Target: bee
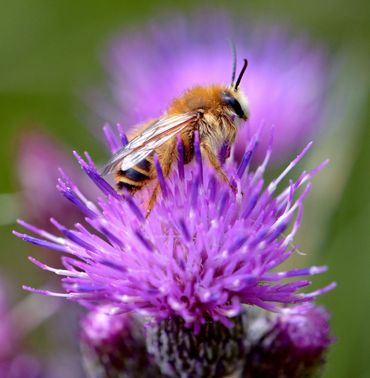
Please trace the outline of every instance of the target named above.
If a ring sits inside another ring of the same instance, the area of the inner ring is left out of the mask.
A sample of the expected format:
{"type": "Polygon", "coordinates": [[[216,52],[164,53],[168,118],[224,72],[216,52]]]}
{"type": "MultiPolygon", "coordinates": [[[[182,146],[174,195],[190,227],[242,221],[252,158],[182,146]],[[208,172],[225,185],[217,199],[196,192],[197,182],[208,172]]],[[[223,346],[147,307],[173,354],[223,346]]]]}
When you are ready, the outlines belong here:
{"type": "Polygon", "coordinates": [[[166,111],[160,118],[148,121],[138,126],[135,134],[127,144],[114,154],[103,170],[102,175],[114,174],[118,191],[127,190],[131,195],[142,189],[155,180],[156,184],[147,205],[147,216],[151,211],[155,204],[160,188],[154,163],[154,154],[157,154],[164,176],[169,176],[173,162],[178,158],[177,138],[181,138],[184,154],[183,159],[185,164],[191,162],[194,156],[194,141],[195,133],[199,132],[200,148],[202,154],[214,168],[220,178],[226,182],[235,193],[236,187],[231,183],[223,170],[220,158],[220,150],[226,151],[226,157],[230,156],[230,149],[236,138],[237,127],[240,122],[247,119],[249,114],[248,101],[239,86],[248,64],[246,59],[238,77],[235,82],[236,64],[236,59],[234,55],[232,78],[230,86],[222,85],[196,86],[188,90],[181,96],[174,99],[166,111]]]}

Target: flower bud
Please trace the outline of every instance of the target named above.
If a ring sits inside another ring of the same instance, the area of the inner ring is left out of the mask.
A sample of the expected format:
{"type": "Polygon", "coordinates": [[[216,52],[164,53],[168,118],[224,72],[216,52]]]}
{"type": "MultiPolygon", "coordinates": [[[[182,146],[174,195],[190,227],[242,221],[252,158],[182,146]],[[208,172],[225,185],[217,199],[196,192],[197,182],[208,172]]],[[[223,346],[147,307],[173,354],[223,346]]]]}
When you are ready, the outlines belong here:
{"type": "Polygon", "coordinates": [[[291,378],[314,377],[319,373],[325,361],[325,353],[334,339],[330,336],[329,315],[324,307],[307,303],[290,308],[285,308],[276,316],[261,314],[250,322],[251,334],[253,338],[250,342],[250,347],[245,362],[243,378],[265,377],[287,377],[291,378]]]}

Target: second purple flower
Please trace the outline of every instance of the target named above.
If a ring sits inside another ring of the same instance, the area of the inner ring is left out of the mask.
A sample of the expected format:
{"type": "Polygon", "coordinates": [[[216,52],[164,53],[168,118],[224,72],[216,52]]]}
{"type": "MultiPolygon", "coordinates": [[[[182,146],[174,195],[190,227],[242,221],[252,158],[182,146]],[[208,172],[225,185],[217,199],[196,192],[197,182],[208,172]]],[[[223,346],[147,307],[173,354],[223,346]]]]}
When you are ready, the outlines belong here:
{"type": "MultiPolygon", "coordinates": [[[[249,67],[242,86],[250,102],[250,120],[240,132],[235,146],[237,157],[241,158],[249,140],[262,123],[268,126],[275,125],[277,130],[274,147],[272,162],[286,160],[304,146],[317,131],[322,108],[329,85],[330,69],[327,55],[324,50],[315,46],[303,35],[292,39],[284,27],[267,25],[243,20],[233,20],[229,14],[221,12],[205,13],[200,11],[189,19],[172,15],[172,19],[149,24],[143,31],[122,33],[115,38],[107,50],[104,60],[110,80],[110,84],[113,100],[110,105],[106,98],[93,97],[94,109],[105,119],[115,123],[121,121],[126,129],[139,123],[161,115],[172,100],[183,93],[184,89],[197,85],[207,85],[211,83],[230,83],[232,67],[232,59],[228,39],[235,43],[239,59],[245,58],[249,59],[249,67]]],[[[269,134],[268,129],[261,134],[261,147],[257,153],[262,157],[268,145],[269,134]]]]}

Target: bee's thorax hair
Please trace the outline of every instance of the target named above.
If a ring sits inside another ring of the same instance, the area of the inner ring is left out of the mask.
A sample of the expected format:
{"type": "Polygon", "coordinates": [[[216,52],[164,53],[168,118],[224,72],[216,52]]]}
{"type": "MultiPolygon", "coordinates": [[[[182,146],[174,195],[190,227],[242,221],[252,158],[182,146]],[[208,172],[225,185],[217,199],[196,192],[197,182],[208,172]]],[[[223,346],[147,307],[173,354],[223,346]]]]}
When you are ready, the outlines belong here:
{"type": "Polygon", "coordinates": [[[210,112],[217,116],[218,115],[232,115],[233,111],[230,107],[230,102],[225,101],[225,98],[234,98],[239,103],[243,113],[241,118],[245,119],[248,115],[249,112],[247,99],[240,89],[236,90],[232,87],[228,87],[224,85],[212,85],[208,86],[197,86],[188,90],[181,96],[175,99],[171,104],[168,110],[168,115],[177,114],[182,114],[190,112],[198,111],[202,113],[206,112],[210,112]]]}
{"type": "Polygon", "coordinates": [[[189,112],[200,111],[206,111],[210,110],[217,111],[217,110],[221,111],[221,94],[228,89],[226,86],[218,85],[212,85],[210,86],[197,86],[192,88],[188,90],[181,96],[175,99],[171,104],[168,110],[168,114],[181,114],[189,112]]]}

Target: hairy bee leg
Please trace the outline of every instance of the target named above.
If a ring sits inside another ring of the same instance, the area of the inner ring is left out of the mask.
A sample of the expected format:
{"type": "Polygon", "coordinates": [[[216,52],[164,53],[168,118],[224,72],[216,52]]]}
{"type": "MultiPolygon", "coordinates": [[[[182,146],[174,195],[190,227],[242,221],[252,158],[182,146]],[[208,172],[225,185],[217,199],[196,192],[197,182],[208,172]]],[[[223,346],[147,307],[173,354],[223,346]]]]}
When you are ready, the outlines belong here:
{"type": "Polygon", "coordinates": [[[201,143],[201,152],[205,155],[206,155],[209,161],[216,171],[219,176],[226,182],[234,193],[237,193],[237,187],[231,183],[229,179],[226,175],[222,168],[221,164],[218,158],[213,152],[208,145],[204,144],[201,143]]]}

